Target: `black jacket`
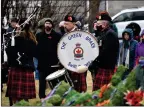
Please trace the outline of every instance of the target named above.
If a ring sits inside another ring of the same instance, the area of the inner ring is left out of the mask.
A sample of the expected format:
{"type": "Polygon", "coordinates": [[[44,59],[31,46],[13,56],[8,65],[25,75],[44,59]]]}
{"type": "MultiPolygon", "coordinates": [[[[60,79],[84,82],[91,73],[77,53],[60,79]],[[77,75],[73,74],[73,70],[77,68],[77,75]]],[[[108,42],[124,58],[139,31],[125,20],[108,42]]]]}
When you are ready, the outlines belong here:
{"type": "Polygon", "coordinates": [[[101,42],[102,43],[100,47],[99,45],[99,55],[92,64],[91,66],[95,67],[96,66],[100,68],[109,69],[114,69],[117,62],[118,53],[119,47],[119,42],[117,34],[113,31],[113,30],[109,29],[103,32],[99,33],[98,42],[99,43],[101,42]]]}
{"type": "Polygon", "coordinates": [[[52,30],[51,34],[46,34],[45,32],[41,32],[36,35],[36,36],[38,43],[36,50],[36,57],[38,60],[38,69],[41,70],[39,69],[45,70],[52,65],[54,65],[58,64],[59,61],[57,55],[57,50],[58,42],[60,41],[61,35],[53,30],[52,30]]]}
{"type": "Polygon", "coordinates": [[[8,65],[11,67],[18,67],[27,68],[34,69],[33,58],[35,53],[34,52],[36,47],[36,43],[34,41],[30,40],[24,39],[24,37],[17,36],[19,37],[15,37],[15,46],[11,46],[11,40],[9,43],[7,48],[6,49],[7,54],[8,58],[8,65]]]}

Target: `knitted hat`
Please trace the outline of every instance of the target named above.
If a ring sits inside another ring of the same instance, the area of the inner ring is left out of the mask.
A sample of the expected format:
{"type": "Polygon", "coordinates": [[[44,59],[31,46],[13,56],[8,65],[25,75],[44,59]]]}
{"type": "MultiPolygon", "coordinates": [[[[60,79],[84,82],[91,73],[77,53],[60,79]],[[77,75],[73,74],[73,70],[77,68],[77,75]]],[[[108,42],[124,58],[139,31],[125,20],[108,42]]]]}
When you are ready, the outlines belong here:
{"type": "Polygon", "coordinates": [[[49,22],[53,25],[51,26],[55,26],[53,24],[53,20],[52,22],[51,18],[47,18],[49,19],[45,20],[45,24],[47,22],[49,22]]]}

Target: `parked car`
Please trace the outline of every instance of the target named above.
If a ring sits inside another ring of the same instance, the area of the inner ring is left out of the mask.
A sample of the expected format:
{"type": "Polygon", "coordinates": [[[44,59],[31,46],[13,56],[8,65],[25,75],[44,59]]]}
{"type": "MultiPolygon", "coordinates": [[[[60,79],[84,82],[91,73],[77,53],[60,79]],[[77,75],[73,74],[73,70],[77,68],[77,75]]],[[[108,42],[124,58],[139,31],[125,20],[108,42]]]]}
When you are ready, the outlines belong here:
{"type": "Polygon", "coordinates": [[[117,27],[118,31],[118,37],[121,38],[122,37],[122,33],[123,31],[129,23],[134,22],[140,25],[141,29],[144,29],[144,7],[140,7],[142,8],[135,8],[127,9],[123,10],[112,17],[113,22],[114,22],[117,27]]]}

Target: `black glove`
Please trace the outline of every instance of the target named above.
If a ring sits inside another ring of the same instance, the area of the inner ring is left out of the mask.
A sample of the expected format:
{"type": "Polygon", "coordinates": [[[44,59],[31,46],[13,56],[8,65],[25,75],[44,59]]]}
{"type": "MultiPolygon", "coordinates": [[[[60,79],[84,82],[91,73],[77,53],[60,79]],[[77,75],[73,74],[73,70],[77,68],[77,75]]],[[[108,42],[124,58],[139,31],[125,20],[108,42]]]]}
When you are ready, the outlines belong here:
{"type": "Polygon", "coordinates": [[[63,69],[64,67],[61,63],[57,64],[59,65],[59,69],[63,69]]]}
{"type": "Polygon", "coordinates": [[[1,69],[9,68],[9,66],[7,62],[5,62],[1,64],[1,69]]]}
{"type": "Polygon", "coordinates": [[[88,68],[90,72],[93,72],[97,70],[98,66],[98,61],[96,60],[94,60],[90,65],[88,68]]]}

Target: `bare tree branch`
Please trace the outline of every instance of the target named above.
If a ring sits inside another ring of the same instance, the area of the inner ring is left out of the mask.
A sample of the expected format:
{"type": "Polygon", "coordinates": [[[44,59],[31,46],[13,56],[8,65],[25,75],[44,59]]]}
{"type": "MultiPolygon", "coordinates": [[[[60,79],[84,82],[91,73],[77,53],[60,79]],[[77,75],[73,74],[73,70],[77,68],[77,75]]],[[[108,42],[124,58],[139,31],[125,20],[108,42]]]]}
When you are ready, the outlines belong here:
{"type": "Polygon", "coordinates": [[[63,20],[65,15],[68,14],[72,14],[76,16],[77,17],[79,17],[85,21],[87,11],[88,12],[90,12],[90,14],[88,22],[92,23],[92,20],[94,20],[94,13],[95,15],[97,11],[101,0],[89,0],[90,4],[89,9],[87,9],[86,4],[87,0],[64,0],[66,1],[60,0],[2,0],[2,17],[6,14],[8,18],[14,16],[12,17],[17,17],[21,18],[24,17],[28,17],[28,16],[36,7],[38,3],[41,3],[41,10],[34,15],[36,15],[32,20],[35,28],[36,23],[43,18],[48,17],[52,18],[53,19],[55,24],[58,25],[59,22],[63,20]],[[12,4],[15,3],[15,6],[12,4]],[[12,13],[11,11],[12,9],[12,13]],[[29,11],[30,13],[28,13],[29,11]]]}

